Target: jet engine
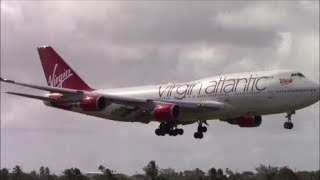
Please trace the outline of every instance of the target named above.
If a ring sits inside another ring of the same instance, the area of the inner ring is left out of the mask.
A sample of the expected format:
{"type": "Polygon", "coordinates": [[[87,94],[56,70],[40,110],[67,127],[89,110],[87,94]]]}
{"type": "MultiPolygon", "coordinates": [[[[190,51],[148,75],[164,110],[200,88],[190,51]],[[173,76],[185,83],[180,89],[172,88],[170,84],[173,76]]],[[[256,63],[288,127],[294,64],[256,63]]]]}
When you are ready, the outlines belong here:
{"type": "Polygon", "coordinates": [[[100,111],[105,109],[107,105],[106,99],[104,97],[98,96],[84,96],[80,101],[80,108],[85,111],[100,111]]]}
{"type": "Polygon", "coordinates": [[[166,104],[160,104],[156,105],[156,106],[153,111],[153,115],[157,120],[162,121],[173,121],[179,116],[180,110],[179,106],[174,104],[169,104],[170,103],[166,104]]]}
{"type": "Polygon", "coordinates": [[[262,117],[260,116],[251,116],[247,115],[247,116],[238,117],[236,118],[226,119],[222,120],[225,121],[229,123],[230,124],[237,125],[241,127],[259,127],[261,125],[262,121],[262,117]]]}
{"type": "MultiPolygon", "coordinates": [[[[75,102],[74,101],[69,103],[68,102],[64,103],[56,102],[50,102],[44,101],[44,102],[46,105],[68,110],[72,108],[72,107],[76,107],[80,108],[84,111],[101,111],[105,109],[108,104],[105,98],[100,96],[90,95],[92,96],[86,96],[82,97],[79,101],[75,102]]],[[[56,93],[51,93],[46,96],[54,100],[64,100],[69,101],[62,95],[64,94],[56,93]]]]}

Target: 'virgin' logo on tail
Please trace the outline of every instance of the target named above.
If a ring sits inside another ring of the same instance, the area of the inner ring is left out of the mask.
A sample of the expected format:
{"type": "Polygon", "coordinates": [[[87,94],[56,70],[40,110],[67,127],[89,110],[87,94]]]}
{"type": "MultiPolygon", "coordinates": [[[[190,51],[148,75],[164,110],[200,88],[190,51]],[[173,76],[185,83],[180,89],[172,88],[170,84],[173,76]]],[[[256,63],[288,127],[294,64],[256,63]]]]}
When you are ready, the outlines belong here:
{"type": "Polygon", "coordinates": [[[52,75],[49,75],[48,82],[49,86],[62,88],[62,86],[63,82],[72,76],[74,74],[71,71],[71,69],[65,70],[60,74],[58,75],[56,75],[56,70],[58,66],[58,64],[55,64],[55,65],[52,75]]]}

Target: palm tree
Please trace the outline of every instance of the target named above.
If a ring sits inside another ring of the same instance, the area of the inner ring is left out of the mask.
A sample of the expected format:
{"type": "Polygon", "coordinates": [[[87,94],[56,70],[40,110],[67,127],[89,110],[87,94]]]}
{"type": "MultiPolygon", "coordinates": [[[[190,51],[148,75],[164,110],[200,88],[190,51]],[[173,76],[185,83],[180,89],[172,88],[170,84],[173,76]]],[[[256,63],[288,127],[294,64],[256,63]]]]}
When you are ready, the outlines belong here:
{"type": "Polygon", "coordinates": [[[21,166],[16,165],[13,169],[12,174],[13,172],[13,175],[17,177],[21,177],[23,173],[23,172],[21,168],[21,166]]]}

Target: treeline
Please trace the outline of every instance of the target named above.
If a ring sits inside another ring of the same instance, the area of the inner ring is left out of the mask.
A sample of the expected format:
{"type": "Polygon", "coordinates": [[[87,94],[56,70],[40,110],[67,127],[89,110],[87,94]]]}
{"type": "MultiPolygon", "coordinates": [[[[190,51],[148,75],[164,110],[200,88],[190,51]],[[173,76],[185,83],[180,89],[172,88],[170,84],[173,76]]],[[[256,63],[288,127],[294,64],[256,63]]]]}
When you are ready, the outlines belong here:
{"type": "Polygon", "coordinates": [[[255,169],[255,172],[247,171],[241,172],[234,172],[227,168],[224,170],[220,168],[211,168],[207,173],[197,168],[193,170],[188,170],[177,172],[173,168],[160,169],[155,161],[151,161],[143,168],[144,174],[137,174],[130,176],[116,172],[104,166],[100,165],[96,173],[83,173],[77,168],[66,169],[59,175],[51,174],[49,167],[40,167],[38,171],[24,172],[21,167],[17,165],[11,169],[3,168],[1,170],[1,180],[320,180],[320,170],[316,171],[294,171],[287,167],[274,167],[261,165],[255,169]]]}

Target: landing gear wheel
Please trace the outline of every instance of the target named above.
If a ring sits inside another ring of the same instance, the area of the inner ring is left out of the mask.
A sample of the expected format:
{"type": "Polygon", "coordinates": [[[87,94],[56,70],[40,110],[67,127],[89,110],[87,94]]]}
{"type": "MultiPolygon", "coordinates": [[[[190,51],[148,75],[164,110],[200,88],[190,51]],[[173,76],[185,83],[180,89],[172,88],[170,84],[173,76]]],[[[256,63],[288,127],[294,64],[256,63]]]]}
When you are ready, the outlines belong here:
{"type": "Polygon", "coordinates": [[[178,135],[182,135],[184,133],[183,129],[176,129],[178,135]]]}
{"type": "Polygon", "coordinates": [[[161,135],[161,130],[160,129],[156,129],[155,132],[156,135],[159,136],[161,135]]]}
{"type": "Polygon", "coordinates": [[[176,130],[170,130],[168,134],[171,136],[177,136],[178,134],[176,130]]]}
{"type": "Polygon", "coordinates": [[[164,130],[163,132],[162,129],[156,129],[155,132],[156,135],[159,136],[164,136],[165,134],[164,130]]]}
{"type": "Polygon", "coordinates": [[[199,132],[195,132],[197,133],[194,133],[194,138],[198,139],[202,139],[203,137],[203,133],[199,132]]]}
{"type": "Polygon", "coordinates": [[[199,126],[197,130],[199,131],[197,132],[203,132],[203,133],[207,132],[207,127],[203,126],[199,126]]]}
{"type": "Polygon", "coordinates": [[[207,127],[203,126],[203,123],[207,125],[208,125],[206,121],[200,121],[202,120],[198,121],[198,126],[197,131],[198,132],[194,133],[194,137],[197,139],[202,139],[203,137],[203,133],[207,132],[207,127]]]}
{"type": "Polygon", "coordinates": [[[293,123],[290,123],[290,125],[289,129],[292,129],[294,127],[293,123]]]}
{"type": "Polygon", "coordinates": [[[292,129],[293,127],[293,123],[291,122],[285,122],[284,124],[284,128],[287,129],[292,129]]]}
{"type": "Polygon", "coordinates": [[[159,128],[155,130],[155,134],[159,136],[165,136],[167,133],[169,136],[173,136],[182,135],[184,133],[183,129],[181,129],[177,128],[177,124],[175,123],[166,122],[162,122],[161,124],[160,122],[159,128]]]}
{"type": "Polygon", "coordinates": [[[293,127],[293,123],[291,122],[291,118],[294,113],[295,115],[295,111],[289,111],[291,112],[287,112],[287,116],[285,117],[289,120],[288,121],[284,123],[284,128],[287,129],[292,129],[293,127]]]}
{"type": "Polygon", "coordinates": [[[202,125],[201,132],[205,133],[206,131],[207,133],[207,127],[203,126],[202,125]]]}

